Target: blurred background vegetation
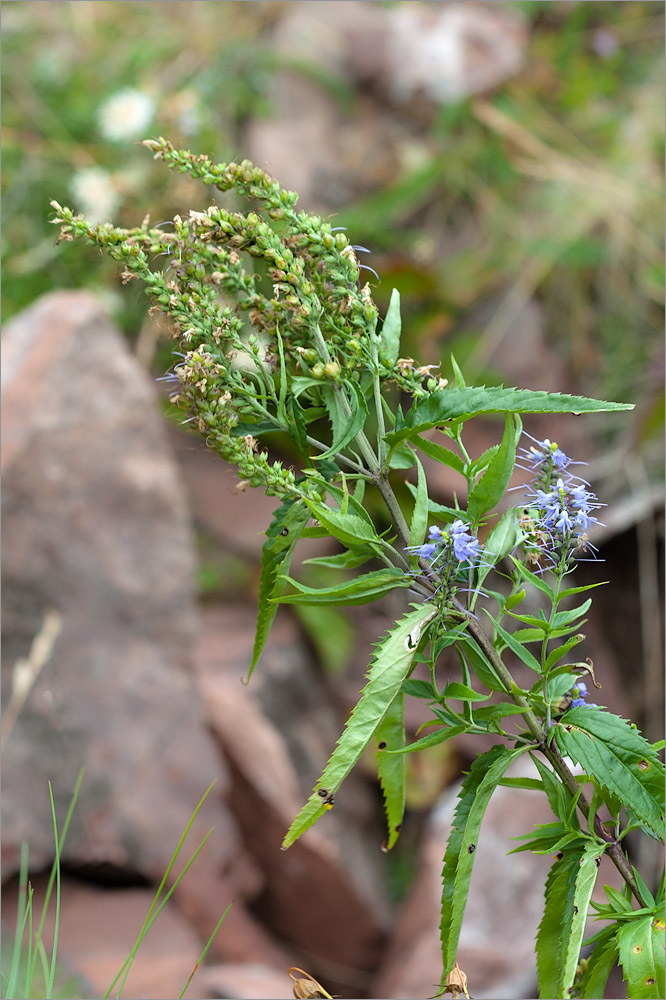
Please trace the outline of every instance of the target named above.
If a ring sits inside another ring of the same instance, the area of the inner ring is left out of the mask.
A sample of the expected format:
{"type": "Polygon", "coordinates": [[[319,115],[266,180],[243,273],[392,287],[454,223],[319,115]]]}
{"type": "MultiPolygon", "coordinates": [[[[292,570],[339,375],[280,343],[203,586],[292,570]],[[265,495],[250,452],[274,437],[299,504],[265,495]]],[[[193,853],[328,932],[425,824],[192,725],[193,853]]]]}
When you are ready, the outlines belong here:
{"type": "MultiPolygon", "coordinates": [[[[522,303],[536,295],[546,308],[549,338],[563,357],[576,388],[627,400],[644,394],[661,337],[664,291],[663,234],[663,4],[631,1],[614,3],[526,2],[510,4],[529,25],[525,67],[489,94],[441,104],[412,124],[419,148],[378,185],[336,210],[340,224],[375,253],[373,263],[383,279],[375,294],[382,305],[395,284],[407,302],[408,343],[421,342],[421,356],[444,337],[473,375],[493,375],[486,368],[522,303]],[[492,316],[478,317],[479,302],[496,301],[492,316]]],[[[273,77],[285,63],[272,50],[269,29],[291,4],[275,2],[42,3],[3,3],[2,71],[3,207],[3,316],[7,318],[53,287],[88,287],[101,294],[127,333],[136,336],[145,317],[145,302],[133,288],[123,289],[112,261],[92,261],[84,246],[58,251],[48,222],[52,197],[89,212],[91,198],[119,224],[135,225],[149,208],[155,222],[210,195],[155,166],[138,140],[157,133],[222,160],[246,156],[243,136],[249,120],[271,117],[273,77]],[[114,134],[112,99],[130,89],[146,102],[137,110],[137,135],[114,134]]],[[[349,80],[319,73],[348,119],[355,115],[361,95],[349,80]]],[[[317,78],[317,61],[304,58],[290,69],[317,78]]],[[[401,111],[378,103],[377,114],[400,117],[401,111]]]]}

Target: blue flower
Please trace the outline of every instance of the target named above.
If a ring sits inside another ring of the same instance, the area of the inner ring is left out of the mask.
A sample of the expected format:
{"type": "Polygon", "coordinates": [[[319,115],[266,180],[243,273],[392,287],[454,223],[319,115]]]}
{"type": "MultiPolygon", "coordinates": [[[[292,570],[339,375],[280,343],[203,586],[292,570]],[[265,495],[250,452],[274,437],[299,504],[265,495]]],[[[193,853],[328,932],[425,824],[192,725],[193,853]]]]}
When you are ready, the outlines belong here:
{"type": "Polygon", "coordinates": [[[457,572],[463,564],[472,564],[476,562],[480,553],[481,546],[478,540],[472,536],[466,524],[460,519],[456,519],[451,525],[444,529],[437,526],[431,526],[428,531],[428,541],[418,546],[409,546],[406,551],[425,559],[433,563],[441,560],[443,565],[449,567],[453,572],[457,572]]]}
{"type": "Polygon", "coordinates": [[[462,520],[458,519],[450,526],[449,533],[453,547],[454,555],[459,562],[474,562],[479,553],[480,547],[480,542],[470,534],[465,524],[462,520]]]}

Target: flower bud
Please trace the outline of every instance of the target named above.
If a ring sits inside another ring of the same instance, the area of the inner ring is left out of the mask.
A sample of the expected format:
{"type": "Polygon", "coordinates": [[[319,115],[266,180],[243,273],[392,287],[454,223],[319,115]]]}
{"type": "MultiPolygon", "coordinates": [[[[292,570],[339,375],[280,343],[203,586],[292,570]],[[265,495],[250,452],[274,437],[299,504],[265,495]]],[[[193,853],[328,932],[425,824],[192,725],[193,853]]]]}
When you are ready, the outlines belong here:
{"type": "Polygon", "coordinates": [[[329,361],[325,366],[324,370],[326,375],[330,378],[336,378],[340,374],[341,368],[338,362],[334,361],[329,361]]]}
{"type": "Polygon", "coordinates": [[[317,362],[311,369],[310,373],[313,377],[318,379],[323,378],[326,371],[325,366],[321,362],[317,362]]]}

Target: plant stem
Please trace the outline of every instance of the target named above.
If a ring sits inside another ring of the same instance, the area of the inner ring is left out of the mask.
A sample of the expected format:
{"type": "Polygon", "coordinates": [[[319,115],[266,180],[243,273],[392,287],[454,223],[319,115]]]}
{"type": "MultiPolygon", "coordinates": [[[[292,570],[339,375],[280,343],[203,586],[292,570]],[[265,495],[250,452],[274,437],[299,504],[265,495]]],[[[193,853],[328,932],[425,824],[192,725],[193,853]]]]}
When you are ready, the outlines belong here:
{"type": "MultiPolygon", "coordinates": [[[[522,710],[522,716],[530,732],[538,744],[540,750],[552,766],[569,792],[576,797],[578,807],[587,820],[590,813],[590,804],[580,790],[580,785],[560,754],[557,748],[548,743],[546,734],[540,722],[517,687],[499,654],[476,620],[459,603],[455,602],[456,610],[468,620],[468,630],[490,662],[505,686],[507,693],[522,710]]],[[[594,832],[607,844],[606,851],[641,907],[646,906],[635,880],[630,866],[621,847],[604,828],[598,815],[594,815],[594,832]]]]}

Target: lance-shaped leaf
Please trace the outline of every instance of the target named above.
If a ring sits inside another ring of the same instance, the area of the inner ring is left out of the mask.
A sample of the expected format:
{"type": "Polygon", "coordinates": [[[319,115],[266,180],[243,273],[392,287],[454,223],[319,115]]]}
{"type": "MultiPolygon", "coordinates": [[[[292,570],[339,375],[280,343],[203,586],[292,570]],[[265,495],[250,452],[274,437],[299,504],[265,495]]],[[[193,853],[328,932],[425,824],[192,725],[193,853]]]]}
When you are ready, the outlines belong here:
{"type": "Polygon", "coordinates": [[[579,860],[575,878],[572,919],[570,924],[562,929],[561,950],[561,974],[562,978],[559,996],[566,998],[570,997],[579,961],[590,900],[598,873],[598,861],[605,849],[605,844],[589,843],[579,860]]]}
{"type": "Polygon", "coordinates": [[[619,959],[627,986],[628,996],[635,1000],[659,1000],[665,996],[664,953],[664,916],[662,908],[660,913],[645,914],[623,922],[618,929],[619,959]]]}
{"type": "Polygon", "coordinates": [[[333,442],[328,450],[315,456],[316,460],[333,457],[343,450],[350,443],[363,428],[368,414],[367,403],[359,386],[353,382],[347,383],[352,390],[350,399],[351,413],[349,419],[341,415],[341,410],[338,394],[332,389],[333,397],[328,393],[324,394],[333,428],[333,442]]]}
{"type": "Polygon", "coordinates": [[[456,453],[449,448],[425,438],[419,437],[415,437],[413,443],[428,456],[438,462],[446,465],[463,475],[465,471],[465,464],[462,458],[456,453]]]}
{"type": "Polygon", "coordinates": [[[294,821],[285,838],[282,847],[286,849],[320,818],[330,803],[330,796],[334,794],[370,743],[385,715],[395,699],[411,667],[413,659],[424,632],[437,615],[439,609],[431,606],[425,607],[421,605],[403,617],[377,646],[367,676],[367,682],[331,757],[312,794],[294,821]]]}
{"type": "Polygon", "coordinates": [[[364,604],[373,601],[399,587],[410,587],[413,581],[396,568],[388,568],[368,573],[332,587],[322,588],[313,588],[286,576],[282,578],[299,592],[274,597],[273,600],[281,603],[338,606],[343,605],[347,606],[364,604]]]}
{"type": "Polygon", "coordinates": [[[469,491],[467,506],[468,513],[473,522],[477,523],[488,512],[494,508],[504,494],[515,464],[517,440],[523,428],[519,420],[516,428],[513,415],[508,413],[505,419],[505,430],[500,446],[492,457],[485,471],[479,480],[469,491]]]}
{"type": "Polygon", "coordinates": [[[388,851],[394,846],[400,833],[405,807],[405,793],[406,759],[402,754],[390,752],[403,748],[405,744],[404,713],[404,695],[401,691],[394,700],[375,732],[375,741],[378,775],[383,795],[388,834],[384,849],[388,851]]]}
{"type": "Polygon", "coordinates": [[[490,797],[510,764],[524,751],[520,749],[511,751],[499,745],[476,758],[462,784],[444,859],[441,919],[440,928],[443,963],[443,985],[455,961],[458,944],[482,819],[490,797]]]}
{"type": "Polygon", "coordinates": [[[597,1000],[605,995],[607,982],[611,972],[615,965],[618,953],[617,934],[617,927],[615,923],[604,929],[597,937],[594,949],[588,959],[580,980],[579,994],[582,1000],[597,1000]]]}
{"type": "Polygon", "coordinates": [[[546,881],[544,913],[539,928],[536,941],[537,969],[539,990],[539,996],[544,999],[557,1000],[562,997],[563,965],[566,942],[569,937],[574,915],[576,882],[581,852],[569,849],[553,865],[546,881]]]}
{"type": "Polygon", "coordinates": [[[288,498],[276,510],[272,521],[266,533],[268,539],[263,545],[258,602],[258,614],[252,659],[247,676],[248,682],[258,661],[268,636],[277,608],[275,601],[285,587],[285,580],[280,575],[280,571],[288,569],[294,547],[310,517],[310,511],[300,499],[288,498]]]}
{"type": "Polygon", "coordinates": [[[428,493],[426,477],[422,464],[417,457],[416,461],[418,470],[418,480],[412,517],[410,528],[410,536],[409,540],[410,546],[419,546],[423,544],[426,534],[428,518],[428,493]]]}
{"type": "Polygon", "coordinates": [[[559,751],[578,763],[605,788],[624,803],[641,823],[646,831],[659,838],[663,838],[664,820],[664,767],[652,745],[642,737],[636,728],[621,718],[608,712],[593,708],[576,708],[568,711],[563,717],[560,724],[554,727],[555,738],[559,751]]]}
{"type": "Polygon", "coordinates": [[[392,367],[397,361],[399,356],[401,331],[400,296],[398,289],[393,288],[389,305],[381,329],[381,352],[388,366],[392,367]]]}
{"type": "Polygon", "coordinates": [[[541,672],[540,664],[533,654],[522,645],[511,633],[507,632],[491,614],[484,607],[484,610],[493,623],[499,635],[507,646],[512,650],[519,659],[529,667],[538,673],[541,672]]]}
{"type": "Polygon", "coordinates": [[[356,514],[348,512],[344,514],[340,510],[328,506],[322,502],[307,498],[305,502],[314,516],[326,530],[345,545],[350,548],[366,543],[377,550],[381,548],[382,543],[373,526],[367,520],[356,514]]]}
{"type": "Polygon", "coordinates": [[[523,389],[496,387],[454,387],[435,392],[415,404],[406,414],[404,426],[386,435],[387,442],[392,445],[451,420],[466,419],[476,415],[497,412],[513,413],[562,412],[578,414],[588,412],[611,411],[632,409],[634,405],[595,400],[591,398],[523,389]]]}

